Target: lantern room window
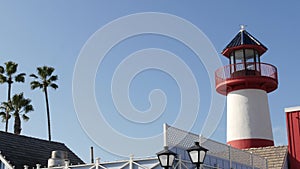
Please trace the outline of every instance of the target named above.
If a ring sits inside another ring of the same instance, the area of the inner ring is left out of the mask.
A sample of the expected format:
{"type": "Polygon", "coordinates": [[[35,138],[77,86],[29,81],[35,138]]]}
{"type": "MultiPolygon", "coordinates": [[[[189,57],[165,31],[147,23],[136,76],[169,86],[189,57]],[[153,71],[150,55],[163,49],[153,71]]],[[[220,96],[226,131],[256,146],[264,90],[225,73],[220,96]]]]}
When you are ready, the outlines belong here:
{"type": "Polygon", "coordinates": [[[255,49],[240,49],[232,52],[229,59],[230,65],[230,71],[231,73],[240,72],[239,74],[241,74],[241,71],[245,73],[244,75],[253,75],[258,74],[256,73],[260,71],[260,57],[258,53],[255,49]]]}

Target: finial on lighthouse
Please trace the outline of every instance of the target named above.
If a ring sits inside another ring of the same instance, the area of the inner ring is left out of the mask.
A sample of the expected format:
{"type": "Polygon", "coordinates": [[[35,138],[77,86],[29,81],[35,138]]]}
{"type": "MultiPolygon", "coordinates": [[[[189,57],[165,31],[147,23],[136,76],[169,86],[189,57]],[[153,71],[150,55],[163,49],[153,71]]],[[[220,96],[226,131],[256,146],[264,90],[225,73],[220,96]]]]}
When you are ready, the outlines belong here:
{"type": "Polygon", "coordinates": [[[240,27],[240,31],[244,31],[247,25],[241,24],[240,27]]]}

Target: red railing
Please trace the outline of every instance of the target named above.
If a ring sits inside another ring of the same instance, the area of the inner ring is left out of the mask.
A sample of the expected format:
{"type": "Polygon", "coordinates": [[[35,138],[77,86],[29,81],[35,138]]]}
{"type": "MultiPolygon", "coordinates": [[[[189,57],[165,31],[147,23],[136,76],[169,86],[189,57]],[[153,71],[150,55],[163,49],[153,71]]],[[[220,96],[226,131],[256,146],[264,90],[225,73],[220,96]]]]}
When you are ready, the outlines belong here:
{"type": "Polygon", "coordinates": [[[255,63],[251,62],[246,64],[242,63],[227,65],[216,70],[215,74],[216,86],[217,86],[227,80],[236,79],[246,77],[267,77],[272,79],[278,82],[277,68],[274,66],[270,64],[264,63],[255,63]]]}

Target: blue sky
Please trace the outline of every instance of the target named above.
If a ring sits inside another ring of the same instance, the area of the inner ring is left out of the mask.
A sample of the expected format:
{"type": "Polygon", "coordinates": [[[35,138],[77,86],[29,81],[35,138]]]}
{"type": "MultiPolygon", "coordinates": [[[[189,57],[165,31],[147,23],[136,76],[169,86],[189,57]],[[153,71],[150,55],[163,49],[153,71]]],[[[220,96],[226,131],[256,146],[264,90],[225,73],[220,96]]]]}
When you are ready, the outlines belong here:
{"type": "MultiPolygon", "coordinates": [[[[81,1],[77,0],[69,1],[29,1],[25,2],[7,1],[0,1],[0,64],[10,60],[19,63],[19,72],[34,73],[37,66],[49,65],[56,68],[55,72],[59,77],[59,87],[57,91],[50,90],[50,104],[53,140],[63,142],[85,161],[89,162],[89,147],[94,146],[96,156],[104,160],[110,160],[122,158],[114,155],[101,148],[91,140],[81,127],[74,108],[72,90],[72,80],[76,62],[80,52],[87,40],[100,28],[116,19],[127,15],[144,12],[156,12],[172,14],[184,19],[195,25],[209,38],[219,55],[224,65],[229,63],[220,53],[227,44],[238,32],[240,24],[247,24],[247,30],[270,49],[262,56],[261,61],[275,65],[278,69],[279,75],[279,88],[268,95],[275,141],[277,145],[287,144],[284,108],[299,105],[298,91],[300,83],[298,65],[300,53],[298,49],[300,36],[297,32],[300,28],[299,14],[300,6],[298,1],[281,2],[251,1],[199,1],[195,0],[187,1],[148,1],[144,0],[102,1],[81,1]]],[[[178,85],[174,79],[162,71],[152,70],[141,72],[133,80],[130,86],[129,95],[133,105],[140,110],[145,110],[149,108],[148,96],[151,91],[158,88],[165,92],[167,99],[166,111],[156,121],[149,123],[134,123],[125,119],[117,113],[110,95],[110,82],[117,65],[127,56],[139,50],[147,48],[157,48],[172,52],[178,56],[190,67],[198,83],[200,96],[200,105],[199,114],[192,126],[191,132],[199,133],[210,106],[210,102],[214,89],[210,85],[208,74],[204,65],[191,50],[180,42],[165,36],[147,34],[131,37],[121,42],[112,48],[98,68],[95,80],[95,97],[103,112],[103,116],[116,131],[132,138],[143,138],[162,133],[162,122],[172,123],[176,119],[172,113],[176,113],[180,106],[180,93],[178,85]]],[[[46,118],[43,94],[39,91],[30,91],[29,76],[24,84],[13,84],[13,93],[24,92],[25,96],[32,99],[35,111],[30,113],[30,121],[23,124],[22,134],[43,139],[47,138],[46,118]]],[[[224,114],[212,138],[224,143],[226,139],[226,112],[224,108],[224,114]]],[[[7,93],[7,85],[0,85],[0,100],[5,101],[7,93]]],[[[100,135],[105,138],[110,138],[110,132],[104,132],[100,135]]],[[[130,148],[124,147],[129,154],[136,152],[130,152],[130,148]]],[[[12,131],[12,121],[10,121],[10,131],[12,131]]],[[[2,122],[0,129],[5,130],[2,122]]],[[[94,131],[98,131],[97,124],[94,131]]]]}

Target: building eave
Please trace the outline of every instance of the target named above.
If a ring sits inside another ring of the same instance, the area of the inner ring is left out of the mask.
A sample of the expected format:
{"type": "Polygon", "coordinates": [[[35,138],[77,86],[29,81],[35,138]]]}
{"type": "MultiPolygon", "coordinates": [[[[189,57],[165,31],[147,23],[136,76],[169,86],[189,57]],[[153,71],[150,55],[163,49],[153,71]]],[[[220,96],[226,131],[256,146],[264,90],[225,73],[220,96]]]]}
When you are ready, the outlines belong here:
{"type": "Polygon", "coordinates": [[[0,161],[4,164],[7,169],[14,169],[14,167],[8,162],[10,161],[7,161],[3,155],[2,155],[0,151],[0,161]]]}

